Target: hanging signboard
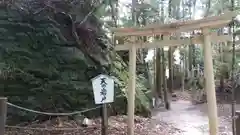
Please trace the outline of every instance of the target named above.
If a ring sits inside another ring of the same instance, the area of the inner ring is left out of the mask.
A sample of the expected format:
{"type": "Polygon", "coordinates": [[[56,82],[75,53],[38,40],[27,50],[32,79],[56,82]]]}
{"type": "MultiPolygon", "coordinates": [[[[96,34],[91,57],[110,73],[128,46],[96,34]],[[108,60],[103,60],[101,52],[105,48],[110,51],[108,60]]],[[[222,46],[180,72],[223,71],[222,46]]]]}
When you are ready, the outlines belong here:
{"type": "Polygon", "coordinates": [[[114,101],[114,82],[113,78],[109,77],[111,76],[101,74],[92,79],[92,83],[94,96],[95,104],[101,104],[110,103],[114,101]]]}

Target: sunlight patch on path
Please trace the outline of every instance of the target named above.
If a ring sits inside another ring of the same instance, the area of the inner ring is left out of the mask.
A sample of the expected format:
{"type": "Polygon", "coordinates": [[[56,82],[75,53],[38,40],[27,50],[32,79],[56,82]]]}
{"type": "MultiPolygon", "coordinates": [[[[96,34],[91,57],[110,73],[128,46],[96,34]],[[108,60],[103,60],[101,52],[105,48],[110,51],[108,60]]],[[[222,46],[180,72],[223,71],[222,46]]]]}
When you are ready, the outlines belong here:
{"type": "MultiPolygon", "coordinates": [[[[172,106],[170,111],[168,111],[163,109],[159,109],[159,110],[154,112],[152,119],[156,122],[157,121],[163,121],[170,124],[174,125],[175,127],[184,131],[181,135],[208,135],[208,120],[207,109],[206,104],[196,105],[192,105],[191,101],[186,101],[178,100],[180,101],[172,102],[172,106]]],[[[227,121],[227,116],[220,116],[219,119],[220,128],[221,135],[230,135],[231,133],[231,124],[228,119],[227,121]]]]}

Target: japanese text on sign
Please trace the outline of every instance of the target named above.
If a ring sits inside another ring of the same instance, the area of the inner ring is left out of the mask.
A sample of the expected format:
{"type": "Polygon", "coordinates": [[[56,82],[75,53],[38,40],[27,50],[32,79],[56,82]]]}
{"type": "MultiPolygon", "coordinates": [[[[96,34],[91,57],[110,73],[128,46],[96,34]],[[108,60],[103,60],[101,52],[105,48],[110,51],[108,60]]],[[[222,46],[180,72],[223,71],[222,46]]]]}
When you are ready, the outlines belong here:
{"type": "Polygon", "coordinates": [[[107,84],[105,80],[107,79],[105,78],[101,78],[101,84],[100,84],[102,88],[101,89],[100,95],[102,95],[102,99],[101,102],[104,102],[106,99],[107,92],[106,87],[107,84]]]}

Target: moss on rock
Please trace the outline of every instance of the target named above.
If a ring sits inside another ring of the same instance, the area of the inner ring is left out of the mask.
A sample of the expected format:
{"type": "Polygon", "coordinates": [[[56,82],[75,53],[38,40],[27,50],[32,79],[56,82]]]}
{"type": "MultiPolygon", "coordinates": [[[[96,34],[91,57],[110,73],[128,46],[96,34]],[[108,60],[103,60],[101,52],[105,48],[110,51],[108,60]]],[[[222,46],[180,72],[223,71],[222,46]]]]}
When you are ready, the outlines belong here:
{"type": "MultiPolygon", "coordinates": [[[[95,106],[94,104],[92,88],[90,79],[101,73],[109,74],[115,77],[116,86],[115,88],[117,97],[116,102],[112,104],[114,112],[126,113],[126,88],[128,79],[127,66],[113,49],[112,45],[102,29],[98,19],[92,15],[88,20],[83,23],[78,19],[86,15],[77,16],[77,14],[70,12],[73,5],[65,1],[54,1],[47,4],[41,1],[33,0],[28,2],[24,1],[16,3],[1,3],[0,14],[0,24],[2,29],[0,29],[0,66],[1,74],[0,78],[1,82],[0,87],[3,91],[2,95],[6,96],[10,102],[32,109],[48,112],[64,112],[68,111],[81,110],[95,106]]],[[[138,79],[137,83],[136,102],[137,113],[149,112],[149,100],[143,92],[148,90],[142,85],[142,81],[138,79]]],[[[17,110],[14,108],[8,108],[9,120],[20,121],[31,121],[35,119],[45,119],[49,116],[41,116],[31,113],[17,110]]],[[[85,114],[90,116],[99,115],[99,109],[85,114]]],[[[91,9],[93,5],[84,4],[91,9]]],[[[86,10],[85,8],[80,10],[86,10]]]]}

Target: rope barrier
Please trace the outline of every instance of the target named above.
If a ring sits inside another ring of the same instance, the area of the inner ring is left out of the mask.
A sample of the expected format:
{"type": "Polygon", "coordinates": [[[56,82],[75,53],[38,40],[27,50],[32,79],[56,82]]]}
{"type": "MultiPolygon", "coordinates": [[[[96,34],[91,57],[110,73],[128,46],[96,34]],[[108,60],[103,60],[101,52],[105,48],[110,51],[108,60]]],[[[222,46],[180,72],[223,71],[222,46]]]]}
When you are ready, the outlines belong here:
{"type": "MultiPolygon", "coordinates": [[[[53,116],[69,116],[77,114],[79,114],[90,111],[100,108],[102,106],[96,106],[98,107],[91,108],[84,110],[80,111],[76,111],[68,113],[53,113],[37,111],[23,107],[7,102],[7,106],[8,105],[15,108],[26,111],[39,114],[53,116]]],[[[11,128],[16,129],[27,130],[44,131],[73,131],[80,130],[84,129],[82,127],[70,128],[38,128],[28,127],[16,126],[12,126],[6,125],[5,128],[11,128]]],[[[120,95],[118,96],[117,97],[117,98],[122,96],[120,95]]]]}
{"type": "MultiPolygon", "coordinates": [[[[76,111],[67,113],[54,113],[38,111],[30,109],[16,105],[9,102],[7,102],[7,106],[8,105],[15,108],[25,111],[34,113],[43,115],[54,116],[70,116],[83,113],[101,108],[101,106],[96,106],[98,107],[91,108],[84,110],[80,111],[76,111]]],[[[5,128],[10,128],[14,129],[27,130],[44,131],[76,131],[84,129],[82,127],[70,128],[39,128],[27,127],[17,126],[13,126],[5,125],[5,128]]],[[[122,96],[123,95],[120,95],[116,96],[116,98],[118,98],[122,96]]]]}
{"type": "MultiPolygon", "coordinates": [[[[77,114],[79,114],[90,111],[100,108],[102,106],[96,106],[98,107],[91,108],[81,111],[76,111],[68,113],[53,113],[37,111],[23,107],[7,102],[7,106],[8,105],[15,108],[26,111],[39,114],[53,116],[69,116],[77,114]]],[[[69,128],[38,128],[28,127],[14,126],[10,126],[6,125],[5,128],[10,128],[26,130],[44,131],[66,131],[81,130],[82,128],[83,127],[69,128]]],[[[121,95],[120,95],[116,97],[121,97],[121,95]]]]}
{"type": "Polygon", "coordinates": [[[84,110],[80,111],[76,111],[68,113],[51,113],[47,112],[37,111],[30,109],[26,108],[16,105],[15,105],[11,103],[7,102],[7,106],[8,105],[15,108],[26,111],[38,114],[53,116],[68,116],[84,113],[90,111],[95,110],[101,107],[102,106],[96,106],[98,107],[91,108],[84,110]]]}
{"type": "MultiPolygon", "coordinates": [[[[8,105],[10,106],[21,110],[30,112],[43,115],[56,116],[70,116],[83,113],[94,110],[101,108],[101,105],[96,107],[91,108],[80,111],[76,111],[67,113],[54,113],[48,112],[38,111],[30,109],[23,107],[22,107],[18,105],[12,104],[14,103],[7,102],[7,106],[8,105]]],[[[123,95],[119,95],[117,96],[116,97],[116,98],[120,97],[123,95]]]]}

